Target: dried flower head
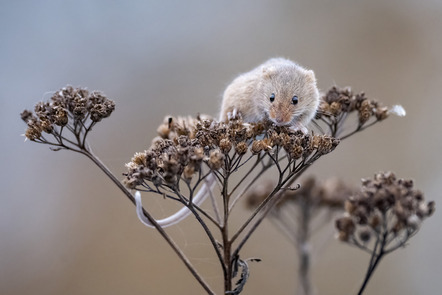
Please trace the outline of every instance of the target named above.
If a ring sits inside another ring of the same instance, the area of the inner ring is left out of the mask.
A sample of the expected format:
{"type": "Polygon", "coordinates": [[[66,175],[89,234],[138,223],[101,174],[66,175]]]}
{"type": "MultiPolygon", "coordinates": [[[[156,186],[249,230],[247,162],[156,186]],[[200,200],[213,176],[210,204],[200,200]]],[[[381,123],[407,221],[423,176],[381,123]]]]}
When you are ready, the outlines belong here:
{"type": "Polygon", "coordinates": [[[50,102],[41,102],[36,104],[33,112],[26,110],[21,113],[21,119],[29,126],[24,135],[30,140],[52,145],[61,148],[68,148],[68,144],[70,143],[76,146],[84,146],[85,142],[85,137],[95,124],[105,118],[109,117],[115,108],[115,103],[101,93],[97,91],[90,92],[85,89],[68,86],[53,94],[50,102]],[[70,131],[77,142],[71,142],[69,137],[62,134],[64,129],[70,131]],[[56,141],[52,142],[44,137],[44,133],[52,135],[56,141]]]}
{"type": "MultiPolygon", "coordinates": [[[[278,210],[290,204],[296,204],[300,202],[304,203],[308,202],[310,207],[316,209],[323,208],[327,208],[331,210],[342,210],[345,202],[356,190],[345,183],[345,182],[337,178],[331,178],[322,182],[318,181],[313,177],[307,177],[302,183],[298,189],[284,189],[282,198],[275,210],[278,210]]],[[[248,207],[252,209],[258,204],[263,201],[274,188],[274,183],[270,182],[262,182],[251,190],[246,197],[248,207]]]]}
{"type": "Polygon", "coordinates": [[[373,236],[383,239],[384,252],[389,252],[403,245],[410,237],[416,233],[422,220],[432,215],[434,211],[434,202],[425,203],[422,193],[414,188],[413,181],[398,178],[391,172],[376,174],[373,179],[362,179],[362,189],[345,203],[346,215],[336,221],[336,226],[339,232],[339,237],[347,237],[344,241],[360,246],[365,244],[373,236]],[[352,223],[354,227],[343,227],[344,223],[352,223]]]}
{"type": "Polygon", "coordinates": [[[291,128],[280,127],[264,122],[249,124],[244,124],[240,118],[226,122],[218,122],[206,116],[175,118],[168,115],[158,129],[159,137],[155,138],[150,148],[143,153],[137,153],[127,165],[128,171],[125,182],[128,187],[133,188],[138,185],[148,190],[156,191],[146,182],[155,182],[174,187],[178,186],[179,179],[190,181],[196,173],[202,178],[207,174],[201,173],[203,166],[208,167],[212,172],[224,169],[233,170],[240,166],[242,158],[250,151],[249,157],[260,156],[263,152],[275,161],[274,154],[280,151],[284,152],[289,160],[286,164],[295,167],[287,171],[294,173],[323,155],[328,153],[335,149],[340,141],[326,135],[311,135],[300,132],[294,132],[291,128]],[[298,159],[302,159],[298,166],[294,165],[298,159]],[[149,173],[139,173],[147,168],[149,173]],[[235,167],[228,166],[235,162],[235,167]]]}
{"type": "Polygon", "coordinates": [[[399,104],[390,108],[382,106],[377,100],[368,99],[364,93],[354,94],[350,88],[341,88],[333,87],[323,96],[316,114],[315,120],[316,126],[326,125],[328,131],[322,133],[327,133],[335,137],[344,138],[354,133],[362,130],[376,123],[386,119],[390,115],[405,116],[405,111],[399,104]],[[357,118],[356,122],[351,124],[357,126],[355,130],[349,133],[343,135],[345,121],[349,121],[348,116],[353,113],[357,114],[357,118]]]}

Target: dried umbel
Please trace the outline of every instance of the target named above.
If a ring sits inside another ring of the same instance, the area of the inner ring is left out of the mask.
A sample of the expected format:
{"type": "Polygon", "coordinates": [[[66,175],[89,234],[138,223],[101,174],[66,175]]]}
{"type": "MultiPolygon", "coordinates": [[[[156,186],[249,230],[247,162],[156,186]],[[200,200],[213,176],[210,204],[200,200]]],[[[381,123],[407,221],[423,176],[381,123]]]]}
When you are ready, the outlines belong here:
{"type": "Polygon", "coordinates": [[[63,136],[63,130],[66,129],[73,133],[76,144],[82,145],[87,134],[95,124],[105,118],[109,117],[115,108],[115,104],[101,93],[96,91],[90,92],[83,88],[75,88],[68,86],[53,94],[50,102],[41,102],[36,105],[33,112],[26,110],[21,113],[21,118],[28,126],[25,135],[27,139],[64,148],[63,144],[69,144],[72,138],[63,136]],[[44,137],[44,132],[55,137],[56,142],[52,142],[44,137]]]}
{"type": "Polygon", "coordinates": [[[383,106],[377,101],[366,97],[365,93],[354,94],[350,88],[344,88],[332,87],[328,92],[323,95],[315,119],[317,126],[326,125],[328,129],[328,133],[333,136],[343,139],[376,123],[384,120],[391,115],[405,116],[405,111],[400,105],[396,105],[390,108],[383,106]],[[355,130],[346,134],[342,134],[344,130],[343,125],[349,115],[353,114],[353,113],[357,115],[357,122],[355,130]]]}
{"type": "Polygon", "coordinates": [[[410,237],[416,233],[422,220],[429,216],[434,212],[435,206],[434,202],[425,202],[423,195],[420,191],[415,189],[412,180],[407,180],[398,178],[391,172],[376,174],[373,179],[363,179],[361,191],[347,200],[345,205],[346,215],[336,221],[336,226],[339,232],[339,238],[343,241],[355,244],[365,248],[371,237],[379,238],[385,236],[385,252],[389,252],[404,244],[410,237]]]}
{"type": "Polygon", "coordinates": [[[391,172],[376,174],[373,179],[363,179],[361,190],[345,203],[346,212],[344,216],[336,220],[336,227],[339,232],[339,239],[355,246],[369,253],[371,257],[366,275],[358,294],[362,294],[368,282],[381,259],[387,254],[405,245],[412,236],[417,233],[421,223],[424,219],[432,215],[435,209],[434,201],[425,202],[422,193],[414,188],[413,180],[399,179],[391,172]]]}
{"type": "MultiPolygon", "coordinates": [[[[268,218],[272,223],[294,246],[298,256],[298,271],[299,289],[297,294],[311,294],[311,281],[309,276],[311,256],[315,251],[315,246],[311,239],[320,232],[319,229],[325,229],[335,215],[343,210],[344,203],[356,190],[337,178],[330,178],[323,182],[319,181],[314,177],[309,177],[300,181],[300,185],[288,188],[282,191],[282,195],[279,203],[270,210],[268,218]]],[[[260,204],[273,189],[275,183],[269,182],[261,182],[253,188],[247,196],[247,204],[249,209],[253,209],[260,204]]]]}
{"type": "MultiPolygon", "coordinates": [[[[282,210],[287,207],[294,205],[300,205],[302,208],[304,203],[308,203],[309,210],[317,210],[323,208],[330,210],[342,210],[345,202],[356,190],[337,178],[331,178],[321,182],[313,177],[308,177],[297,187],[284,190],[281,196],[281,201],[274,207],[275,215],[279,216],[277,211],[282,210]]],[[[247,205],[251,210],[262,201],[271,191],[274,186],[273,182],[263,182],[250,191],[247,196],[247,205]]]]}
{"type": "Polygon", "coordinates": [[[159,136],[153,142],[151,147],[143,153],[136,153],[132,161],[126,164],[129,171],[126,175],[125,183],[128,188],[146,189],[156,191],[153,187],[157,187],[163,184],[169,187],[178,187],[179,180],[189,181],[195,175],[199,173],[199,177],[205,177],[200,173],[203,164],[213,171],[224,169],[234,170],[239,166],[243,157],[249,149],[251,154],[249,159],[262,153],[266,153],[278,161],[278,152],[284,151],[284,159],[288,159],[287,169],[300,169],[300,166],[292,166],[297,160],[304,165],[334,150],[340,141],[326,135],[310,135],[284,127],[279,127],[265,122],[250,124],[245,124],[239,119],[232,120],[226,123],[216,121],[207,117],[188,118],[180,118],[166,117],[163,124],[158,128],[159,136]],[[236,159],[236,165],[231,166],[233,159],[236,159]],[[149,181],[153,186],[149,185],[149,181]]]}

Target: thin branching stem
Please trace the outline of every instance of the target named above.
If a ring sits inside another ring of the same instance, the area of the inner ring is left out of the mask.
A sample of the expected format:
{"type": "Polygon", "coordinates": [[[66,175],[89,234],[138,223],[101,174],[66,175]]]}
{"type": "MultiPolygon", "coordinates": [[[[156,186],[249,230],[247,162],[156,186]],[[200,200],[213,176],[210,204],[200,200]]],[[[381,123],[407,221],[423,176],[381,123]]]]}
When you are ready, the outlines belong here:
{"type": "MultiPolygon", "coordinates": [[[[155,227],[160,234],[166,241],[173,250],[185,265],[187,268],[208,294],[215,294],[199,273],[197,272],[195,268],[173,240],[156,221],[143,207],[143,213],[146,217],[155,227]]],[[[100,159],[88,151],[83,150],[79,152],[86,156],[94,162],[114,183],[134,205],[136,204],[133,196],[108,168],[103,164],[100,159]]]]}

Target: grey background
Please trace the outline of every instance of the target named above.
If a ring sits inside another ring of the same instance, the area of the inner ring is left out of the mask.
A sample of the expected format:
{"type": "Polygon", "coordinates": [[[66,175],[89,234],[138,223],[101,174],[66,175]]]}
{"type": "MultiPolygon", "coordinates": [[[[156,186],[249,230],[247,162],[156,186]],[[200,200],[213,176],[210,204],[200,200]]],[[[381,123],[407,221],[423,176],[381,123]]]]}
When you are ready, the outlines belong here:
{"type": "MultiPolygon", "coordinates": [[[[200,113],[217,114],[223,89],[237,74],[249,70],[273,55],[288,57],[315,71],[320,88],[326,91],[331,85],[349,86],[389,105],[402,104],[409,114],[404,118],[392,118],[346,141],[331,155],[321,160],[310,172],[324,177],[339,176],[357,184],[361,178],[383,170],[394,170],[398,176],[415,179],[416,186],[424,191],[427,199],[440,201],[441,181],[441,112],[440,87],[442,83],[442,1],[220,1],[216,3],[201,1],[0,1],[0,82],[2,151],[1,155],[0,234],[0,294],[203,294],[202,290],[175,255],[155,231],[144,228],[136,217],[134,208],[108,179],[88,160],[72,153],[51,151],[45,146],[23,141],[25,126],[18,117],[22,110],[50,97],[50,93],[68,84],[102,90],[118,104],[115,113],[96,127],[89,139],[96,152],[115,174],[121,175],[134,152],[146,149],[155,135],[156,127],[166,114],[183,115],[200,113]]],[[[436,212],[407,247],[390,255],[383,261],[368,287],[367,294],[436,294],[442,290],[440,213],[436,212]]],[[[243,294],[293,294],[296,289],[296,260],[294,248],[267,222],[261,227],[244,250],[243,256],[263,258],[262,263],[252,265],[250,280],[243,294]]],[[[319,294],[355,294],[369,259],[366,254],[333,240],[330,225],[328,239],[317,239],[315,246],[322,245],[315,256],[313,278],[319,294]]],[[[214,254],[193,221],[187,220],[169,231],[212,286],[221,294],[222,278],[214,254]]],[[[167,203],[158,201],[151,204],[157,215],[168,210],[167,203]]]]}

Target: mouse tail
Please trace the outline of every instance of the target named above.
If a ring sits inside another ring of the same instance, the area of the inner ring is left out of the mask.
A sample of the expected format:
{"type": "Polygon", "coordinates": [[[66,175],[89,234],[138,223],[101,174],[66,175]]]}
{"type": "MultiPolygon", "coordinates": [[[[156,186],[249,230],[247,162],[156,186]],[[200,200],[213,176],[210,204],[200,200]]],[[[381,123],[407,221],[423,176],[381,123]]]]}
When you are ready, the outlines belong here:
{"type": "MultiPolygon", "coordinates": [[[[210,195],[216,183],[216,178],[213,174],[209,174],[205,182],[197,193],[193,198],[193,202],[196,206],[200,206],[205,199],[210,195]]],[[[155,221],[162,227],[168,227],[178,223],[185,219],[185,218],[191,214],[191,211],[187,207],[183,207],[178,211],[174,214],[163,219],[157,220],[155,221]]],[[[137,215],[141,222],[148,227],[155,228],[155,227],[147,218],[143,213],[143,209],[140,192],[136,191],[135,195],[134,195],[136,203],[136,209],[137,215]]]]}

